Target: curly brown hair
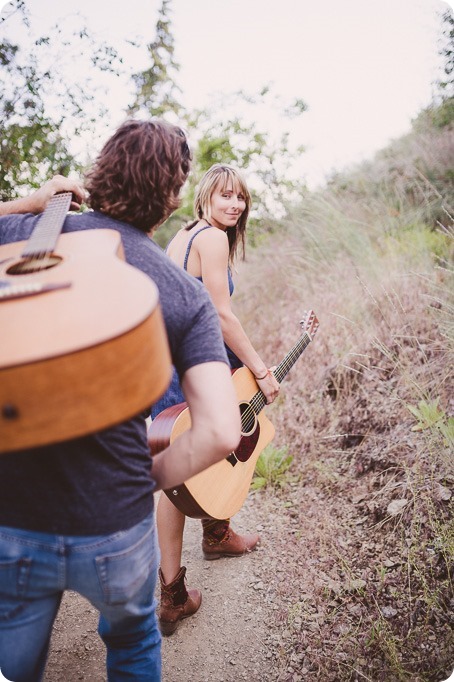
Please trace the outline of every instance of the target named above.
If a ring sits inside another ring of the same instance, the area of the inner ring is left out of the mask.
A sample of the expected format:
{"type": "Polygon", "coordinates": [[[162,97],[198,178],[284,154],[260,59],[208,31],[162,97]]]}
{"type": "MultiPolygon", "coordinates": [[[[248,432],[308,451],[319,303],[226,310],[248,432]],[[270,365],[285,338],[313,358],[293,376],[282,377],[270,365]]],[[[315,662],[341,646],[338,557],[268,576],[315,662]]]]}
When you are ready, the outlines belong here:
{"type": "Polygon", "coordinates": [[[147,233],[167,219],[180,204],[179,193],[189,173],[191,156],[185,135],[181,129],[162,120],[152,119],[148,121],[128,120],[122,124],[104,146],[86,177],[86,187],[90,195],[87,203],[93,208],[120,221],[128,223],[147,233]]]}

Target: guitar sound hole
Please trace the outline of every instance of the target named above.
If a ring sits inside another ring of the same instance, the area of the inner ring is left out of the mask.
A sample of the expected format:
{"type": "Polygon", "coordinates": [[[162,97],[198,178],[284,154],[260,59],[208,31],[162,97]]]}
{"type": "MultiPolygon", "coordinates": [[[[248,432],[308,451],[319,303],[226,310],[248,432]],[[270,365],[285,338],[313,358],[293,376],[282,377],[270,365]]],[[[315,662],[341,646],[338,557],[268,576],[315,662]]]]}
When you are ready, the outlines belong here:
{"type": "Polygon", "coordinates": [[[257,417],[250,404],[246,402],[244,402],[239,405],[241,416],[241,429],[242,435],[248,435],[254,432],[256,427],[257,417]]]}
{"type": "Polygon", "coordinates": [[[42,258],[36,258],[24,259],[15,263],[7,269],[7,273],[11,275],[19,275],[30,274],[55,267],[57,265],[62,261],[61,257],[54,254],[50,254],[42,258]]]}

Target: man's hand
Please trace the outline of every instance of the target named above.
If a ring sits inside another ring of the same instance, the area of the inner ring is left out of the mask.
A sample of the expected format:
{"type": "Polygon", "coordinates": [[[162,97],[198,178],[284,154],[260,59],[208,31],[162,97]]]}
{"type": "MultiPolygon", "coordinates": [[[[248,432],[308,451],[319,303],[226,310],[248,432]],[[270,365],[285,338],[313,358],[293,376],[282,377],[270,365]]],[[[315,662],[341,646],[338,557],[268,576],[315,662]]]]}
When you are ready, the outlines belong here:
{"type": "Polygon", "coordinates": [[[75,196],[76,200],[71,202],[71,210],[79,210],[85,198],[85,191],[80,183],[60,175],[56,175],[28,198],[31,203],[31,208],[28,210],[33,213],[39,213],[43,211],[53,196],[58,193],[63,192],[72,192],[75,196]]]}
{"type": "Polygon", "coordinates": [[[51,180],[47,181],[44,185],[29,196],[7,202],[0,203],[0,216],[17,213],[41,213],[46,207],[48,203],[54,195],[60,192],[72,192],[76,199],[71,202],[71,210],[79,211],[81,203],[85,200],[86,193],[80,182],[65,177],[61,175],[56,175],[51,180]]]}

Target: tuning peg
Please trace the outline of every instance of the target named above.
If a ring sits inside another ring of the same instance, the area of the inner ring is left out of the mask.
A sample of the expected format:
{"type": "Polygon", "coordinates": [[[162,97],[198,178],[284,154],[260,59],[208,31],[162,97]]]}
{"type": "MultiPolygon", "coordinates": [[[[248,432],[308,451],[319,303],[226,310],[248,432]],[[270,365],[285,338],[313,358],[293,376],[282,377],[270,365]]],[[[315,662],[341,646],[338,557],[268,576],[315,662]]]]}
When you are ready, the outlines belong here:
{"type": "Polygon", "coordinates": [[[303,319],[300,320],[299,324],[304,327],[306,323],[308,313],[307,311],[303,311],[303,319]]]}

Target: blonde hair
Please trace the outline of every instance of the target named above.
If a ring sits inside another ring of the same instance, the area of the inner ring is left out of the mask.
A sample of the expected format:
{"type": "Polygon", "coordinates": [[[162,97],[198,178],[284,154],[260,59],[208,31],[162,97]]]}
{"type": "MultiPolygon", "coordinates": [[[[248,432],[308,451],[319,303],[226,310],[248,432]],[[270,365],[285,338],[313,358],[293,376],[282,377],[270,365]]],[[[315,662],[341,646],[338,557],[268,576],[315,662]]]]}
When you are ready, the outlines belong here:
{"type": "MultiPolygon", "coordinates": [[[[215,164],[206,172],[200,181],[196,191],[194,202],[194,210],[198,220],[204,219],[210,222],[211,218],[211,200],[214,192],[219,185],[223,192],[231,181],[233,188],[238,187],[244,197],[246,206],[236,225],[232,227],[228,227],[226,231],[229,242],[229,261],[233,263],[240,245],[243,260],[245,256],[245,235],[248,217],[251,205],[251,196],[245,181],[240,172],[231,166],[224,164],[215,164]]],[[[196,222],[192,222],[187,229],[193,226],[196,222]]]]}

